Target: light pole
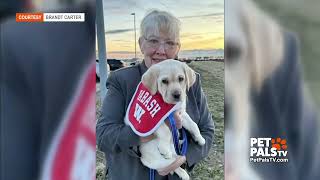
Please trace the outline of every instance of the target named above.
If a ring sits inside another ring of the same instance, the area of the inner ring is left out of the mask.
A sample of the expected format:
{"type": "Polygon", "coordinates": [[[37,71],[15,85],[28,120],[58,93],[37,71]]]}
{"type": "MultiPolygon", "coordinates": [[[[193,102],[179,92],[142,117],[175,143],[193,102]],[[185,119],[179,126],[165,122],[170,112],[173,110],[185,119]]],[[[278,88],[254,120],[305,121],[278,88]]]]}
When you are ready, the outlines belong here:
{"type": "Polygon", "coordinates": [[[105,85],[106,84],[107,76],[108,75],[106,66],[107,62],[105,35],[104,23],[103,8],[103,0],[96,0],[96,22],[98,47],[99,66],[100,82],[100,95],[101,101],[102,103],[107,92],[107,89],[105,85]]]}
{"type": "Polygon", "coordinates": [[[135,17],[135,13],[132,13],[130,14],[134,16],[134,27],[135,39],[134,43],[135,47],[135,60],[137,58],[136,53],[136,28],[135,17]]]}

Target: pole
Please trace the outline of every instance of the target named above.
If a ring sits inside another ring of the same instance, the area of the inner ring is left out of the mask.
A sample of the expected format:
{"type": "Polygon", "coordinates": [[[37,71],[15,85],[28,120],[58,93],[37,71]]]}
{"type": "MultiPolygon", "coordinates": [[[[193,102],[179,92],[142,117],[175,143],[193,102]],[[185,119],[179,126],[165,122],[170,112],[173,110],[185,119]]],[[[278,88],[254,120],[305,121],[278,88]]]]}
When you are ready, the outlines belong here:
{"type": "Polygon", "coordinates": [[[134,15],[134,24],[135,38],[135,58],[137,58],[136,45],[136,21],[135,23],[136,18],[135,17],[137,16],[134,15]]]}
{"type": "Polygon", "coordinates": [[[135,40],[134,42],[135,46],[135,60],[137,58],[136,49],[136,28],[135,17],[135,13],[130,14],[134,16],[134,26],[135,40]]]}
{"type": "Polygon", "coordinates": [[[103,4],[102,0],[96,0],[96,25],[97,33],[98,49],[99,63],[100,83],[100,93],[101,103],[102,103],[107,92],[106,85],[107,75],[106,56],[106,45],[105,36],[104,21],[103,8],[103,4]]]}

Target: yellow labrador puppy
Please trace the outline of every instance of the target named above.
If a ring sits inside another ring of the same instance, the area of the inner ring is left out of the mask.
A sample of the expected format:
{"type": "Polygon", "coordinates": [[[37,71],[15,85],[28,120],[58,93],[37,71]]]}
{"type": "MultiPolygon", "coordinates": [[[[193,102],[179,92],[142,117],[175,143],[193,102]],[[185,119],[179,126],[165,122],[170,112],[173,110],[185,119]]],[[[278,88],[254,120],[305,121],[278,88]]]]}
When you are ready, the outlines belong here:
{"type": "Polygon", "coordinates": [[[276,22],[261,11],[249,0],[229,0],[225,2],[225,39],[226,43],[225,86],[225,109],[226,115],[225,142],[226,155],[225,174],[226,179],[257,180],[261,179],[258,174],[251,169],[249,163],[249,149],[250,131],[253,124],[254,114],[251,109],[250,94],[252,90],[259,92],[265,79],[269,77],[281,63],[283,54],[284,45],[284,41],[281,28],[276,22]]]}
{"type": "MultiPolygon", "coordinates": [[[[205,139],[201,135],[197,125],[186,112],[186,92],[194,83],[196,79],[196,76],[194,71],[184,63],[170,59],[171,60],[166,60],[154,65],[149,68],[142,78],[142,82],[150,91],[154,95],[157,91],[162,95],[163,99],[166,103],[175,104],[181,101],[182,105],[181,112],[182,126],[190,132],[195,141],[201,145],[205,145],[205,139]]],[[[154,140],[144,143],[140,146],[141,158],[142,163],[146,166],[153,169],[158,169],[166,167],[176,160],[177,155],[174,148],[171,132],[168,126],[164,123],[155,131],[156,137],[154,140]]],[[[180,167],[174,171],[179,177],[185,180],[189,179],[189,175],[180,167]]]]}

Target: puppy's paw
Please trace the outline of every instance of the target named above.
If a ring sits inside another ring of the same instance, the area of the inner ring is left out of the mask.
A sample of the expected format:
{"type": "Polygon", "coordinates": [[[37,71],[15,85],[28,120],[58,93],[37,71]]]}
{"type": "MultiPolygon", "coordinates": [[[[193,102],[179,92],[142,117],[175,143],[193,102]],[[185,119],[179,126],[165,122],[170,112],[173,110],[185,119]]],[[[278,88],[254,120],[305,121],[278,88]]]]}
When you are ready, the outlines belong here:
{"type": "Polygon", "coordinates": [[[202,146],[205,144],[205,139],[200,135],[199,137],[198,135],[195,139],[198,144],[202,146]]]}
{"type": "Polygon", "coordinates": [[[171,149],[163,148],[160,146],[158,148],[159,153],[163,156],[161,157],[164,157],[166,159],[170,159],[173,157],[173,153],[169,150],[171,149]]]}
{"type": "Polygon", "coordinates": [[[179,177],[183,180],[189,180],[190,179],[189,175],[185,172],[181,173],[180,172],[179,177]]]}
{"type": "Polygon", "coordinates": [[[159,153],[166,159],[171,159],[173,157],[171,151],[170,153],[168,152],[166,153],[159,153]]]}

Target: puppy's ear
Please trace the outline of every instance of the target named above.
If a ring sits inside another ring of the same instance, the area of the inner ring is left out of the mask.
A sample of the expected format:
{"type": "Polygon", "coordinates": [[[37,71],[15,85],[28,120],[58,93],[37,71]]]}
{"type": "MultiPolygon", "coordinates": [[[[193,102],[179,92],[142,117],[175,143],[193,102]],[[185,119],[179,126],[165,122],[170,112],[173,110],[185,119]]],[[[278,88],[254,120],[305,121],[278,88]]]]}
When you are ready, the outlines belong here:
{"type": "Polygon", "coordinates": [[[182,62],[183,66],[186,79],[187,89],[188,90],[189,90],[191,86],[195,83],[196,79],[196,75],[194,70],[190,68],[187,64],[183,63],[182,62]]]}
{"type": "Polygon", "coordinates": [[[250,72],[252,77],[251,81],[252,85],[251,86],[259,92],[262,86],[265,79],[269,77],[281,63],[283,59],[284,45],[284,41],[282,29],[277,23],[277,22],[263,12],[251,2],[248,1],[248,5],[244,6],[242,13],[244,14],[244,24],[247,35],[249,47],[249,55],[248,59],[250,60],[248,66],[252,67],[250,72]]]}
{"type": "Polygon", "coordinates": [[[144,73],[141,80],[144,85],[148,88],[152,95],[156,94],[156,93],[158,90],[157,86],[157,82],[160,70],[159,69],[156,65],[153,65],[144,73]]]}

